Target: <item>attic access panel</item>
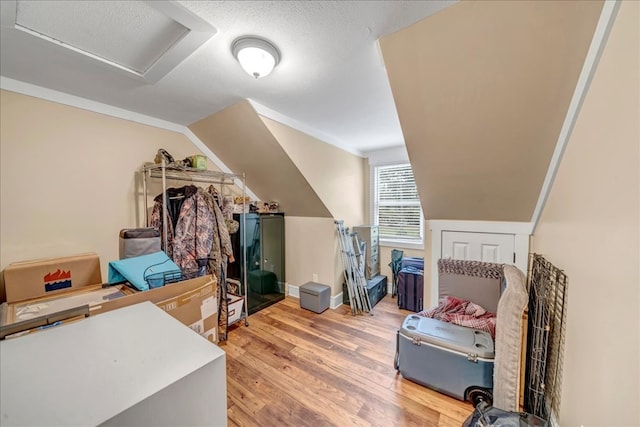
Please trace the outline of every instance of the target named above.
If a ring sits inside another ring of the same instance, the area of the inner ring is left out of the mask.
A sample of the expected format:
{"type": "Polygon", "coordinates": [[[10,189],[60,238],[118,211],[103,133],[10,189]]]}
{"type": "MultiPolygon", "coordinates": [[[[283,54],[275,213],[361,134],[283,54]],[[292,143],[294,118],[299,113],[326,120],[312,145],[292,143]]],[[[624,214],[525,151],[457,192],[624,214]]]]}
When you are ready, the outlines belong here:
{"type": "Polygon", "coordinates": [[[68,49],[77,54],[135,78],[140,78],[149,83],[155,83],[167,74],[216,33],[215,27],[173,2],[155,1],[146,2],[80,1],[30,1],[19,0],[6,2],[3,6],[2,26],[9,26],[49,42],[60,48],[68,49]]]}

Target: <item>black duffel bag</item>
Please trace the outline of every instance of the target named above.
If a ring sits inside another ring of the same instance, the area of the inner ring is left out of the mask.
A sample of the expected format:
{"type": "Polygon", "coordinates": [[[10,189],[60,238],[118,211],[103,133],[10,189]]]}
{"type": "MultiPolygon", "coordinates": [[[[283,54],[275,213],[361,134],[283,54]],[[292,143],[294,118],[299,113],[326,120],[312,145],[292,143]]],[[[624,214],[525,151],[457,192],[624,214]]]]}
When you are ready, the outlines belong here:
{"type": "Polygon", "coordinates": [[[546,427],[548,422],[534,415],[523,412],[514,412],[506,411],[490,406],[485,402],[480,402],[476,407],[474,411],[465,421],[461,427],[546,427]]]}

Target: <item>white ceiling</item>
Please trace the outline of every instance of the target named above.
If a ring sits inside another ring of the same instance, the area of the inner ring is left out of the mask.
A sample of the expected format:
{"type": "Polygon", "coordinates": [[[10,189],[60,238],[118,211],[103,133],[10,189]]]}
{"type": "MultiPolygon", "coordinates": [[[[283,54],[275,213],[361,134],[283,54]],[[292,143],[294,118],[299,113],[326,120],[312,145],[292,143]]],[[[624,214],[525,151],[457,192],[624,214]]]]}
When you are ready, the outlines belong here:
{"type": "Polygon", "coordinates": [[[406,27],[450,5],[456,1],[221,1],[138,2],[124,1],[93,2],[24,1],[2,0],[2,30],[0,37],[0,74],[5,77],[73,95],[183,125],[188,125],[223,109],[243,99],[249,99],[258,112],[328,142],[357,153],[404,144],[390,87],[377,42],[378,38],[406,27]],[[180,26],[186,26],[192,30],[180,48],[167,51],[163,69],[152,76],[136,75],[57,43],[15,28],[15,16],[23,14],[30,25],[40,24],[53,39],[68,35],[80,49],[89,49],[101,57],[107,54],[130,61],[133,69],[143,69],[153,62],[153,54],[138,59],[123,51],[129,44],[132,50],[169,44],[180,36],[180,26]],[[281,51],[281,61],[270,75],[257,80],[246,74],[232,56],[230,47],[234,39],[243,35],[256,35],[271,40],[281,51]],[[161,12],[172,20],[145,15],[145,8],[161,12]],[[154,22],[170,31],[154,37],[154,22]]]}

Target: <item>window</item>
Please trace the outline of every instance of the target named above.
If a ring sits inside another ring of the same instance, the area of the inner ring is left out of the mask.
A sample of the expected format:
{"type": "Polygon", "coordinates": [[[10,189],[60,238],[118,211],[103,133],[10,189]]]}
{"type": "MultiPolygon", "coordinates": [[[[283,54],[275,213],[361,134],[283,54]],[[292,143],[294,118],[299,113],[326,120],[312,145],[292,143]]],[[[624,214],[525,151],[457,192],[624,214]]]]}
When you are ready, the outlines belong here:
{"type": "Polygon", "coordinates": [[[396,165],[376,166],[373,171],[373,220],[379,227],[379,237],[382,242],[405,243],[423,245],[423,215],[412,169],[409,164],[396,165]]]}

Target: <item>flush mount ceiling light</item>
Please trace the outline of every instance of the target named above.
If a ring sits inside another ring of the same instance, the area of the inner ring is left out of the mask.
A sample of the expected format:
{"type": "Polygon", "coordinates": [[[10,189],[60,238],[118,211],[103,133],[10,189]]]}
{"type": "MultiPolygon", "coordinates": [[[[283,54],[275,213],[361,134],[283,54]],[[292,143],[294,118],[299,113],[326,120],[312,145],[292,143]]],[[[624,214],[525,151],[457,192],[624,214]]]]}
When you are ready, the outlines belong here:
{"type": "Polygon", "coordinates": [[[245,36],[235,40],[232,45],[232,53],[246,72],[257,79],[261,77],[267,76],[280,61],[280,54],[277,48],[273,44],[266,40],[255,36],[245,36]]]}

